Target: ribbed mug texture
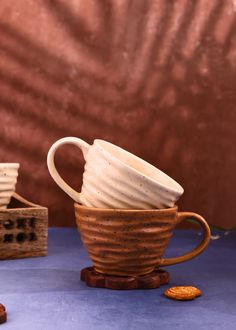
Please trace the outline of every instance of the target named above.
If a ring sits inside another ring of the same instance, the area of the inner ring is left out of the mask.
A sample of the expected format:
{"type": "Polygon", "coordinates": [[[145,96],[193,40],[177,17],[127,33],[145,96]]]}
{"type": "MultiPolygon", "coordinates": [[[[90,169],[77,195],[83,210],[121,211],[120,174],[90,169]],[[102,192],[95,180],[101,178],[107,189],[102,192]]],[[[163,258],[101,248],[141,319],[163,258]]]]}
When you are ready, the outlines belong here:
{"type": "Polygon", "coordinates": [[[12,196],[15,190],[15,188],[17,180],[19,164],[11,163],[0,163],[0,208],[6,208],[9,203],[12,196]]]}
{"type": "Polygon", "coordinates": [[[126,276],[131,275],[143,275],[152,272],[154,268],[159,265],[165,249],[167,246],[177,219],[177,207],[160,210],[129,210],[88,208],[77,203],[75,203],[76,222],[84,245],[89,254],[95,268],[99,272],[112,275],[126,276]]]}
{"type": "Polygon", "coordinates": [[[150,209],[172,207],[183,192],[183,188],[171,178],[161,171],[150,164],[130,153],[120,148],[105,141],[95,140],[93,145],[89,147],[86,156],[86,162],[83,175],[83,183],[79,202],[84,205],[89,207],[104,208],[143,209],[150,209]]]}
{"type": "Polygon", "coordinates": [[[59,186],[76,202],[89,207],[99,208],[140,209],[161,209],[169,207],[173,207],[184,191],[180,185],[170,177],[160,170],[142,159],[123,149],[113,144],[103,140],[96,139],[92,145],[76,137],[65,137],[55,142],[51,147],[48,153],[47,162],[49,171],[52,177],[59,186]],[[83,182],[81,192],[76,191],[65,182],[58,172],[55,165],[54,158],[56,150],[61,146],[67,144],[71,144],[80,148],[85,159],[85,164],[83,176],[83,182]]]}

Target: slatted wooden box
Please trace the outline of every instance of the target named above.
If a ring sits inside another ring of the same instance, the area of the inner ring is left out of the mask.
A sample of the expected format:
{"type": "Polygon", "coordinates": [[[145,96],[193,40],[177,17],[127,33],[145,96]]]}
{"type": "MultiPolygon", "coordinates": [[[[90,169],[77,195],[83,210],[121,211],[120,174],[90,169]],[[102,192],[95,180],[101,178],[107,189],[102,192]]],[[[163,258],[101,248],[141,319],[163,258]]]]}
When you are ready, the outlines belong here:
{"type": "Polygon", "coordinates": [[[10,203],[7,209],[0,209],[0,260],[43,256],[47,255],[48,227],[48,209],[45,207],[31,203],[15,193],[12,198],[10,203]]]}

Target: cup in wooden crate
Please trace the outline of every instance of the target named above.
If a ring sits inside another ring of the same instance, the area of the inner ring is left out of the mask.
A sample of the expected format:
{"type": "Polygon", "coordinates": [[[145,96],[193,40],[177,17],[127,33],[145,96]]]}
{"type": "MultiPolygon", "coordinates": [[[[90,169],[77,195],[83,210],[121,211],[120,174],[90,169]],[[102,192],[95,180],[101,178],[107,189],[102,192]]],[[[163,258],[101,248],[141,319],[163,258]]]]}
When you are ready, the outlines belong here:
{"type": "Polygon", "coordinates": [[[19,163],[0,163],[0,208],[6,208],[10,201],[13,194],[14,194],[17,181],[19,167],[19,163]]]}
{"type": "Polygon", "coordinates": [[[0,209],[0,260],[42,256],[47,255],[48,225],[48,212],[47,208],[30,202],[15,193],[11,199],[10,203],[6,209],[0,209]]]}

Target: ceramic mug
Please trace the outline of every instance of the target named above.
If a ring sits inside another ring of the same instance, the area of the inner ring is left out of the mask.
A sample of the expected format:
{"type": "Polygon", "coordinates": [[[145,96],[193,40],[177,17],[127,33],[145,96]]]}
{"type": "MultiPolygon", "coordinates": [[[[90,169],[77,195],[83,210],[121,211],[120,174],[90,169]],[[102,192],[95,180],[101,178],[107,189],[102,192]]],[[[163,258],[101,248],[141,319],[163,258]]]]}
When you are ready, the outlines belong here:
{"type": "Polygon", "coordinates": [[[127,276],[132,275],[144,275],[150,273],[156,268],[175,264],[189,260],[198,255],[207,247],[210,239],[210,229],[205,219],[196,213],[188,212],[178,212],[177,207],[162,209],[138,210],[124,210],[91,208],[75,203],[75,213],[77,226],[80,232],[83,243],[92,261],[94,267],[97,272],[109,275],[127,276]],[[181,256],[169,258],[163,258],[163,254],[168,244],[176,225],[189,218],[194,218],[200,225],[203,230],[203,235],[201,241],[195,249],[181,256]]]}
{"type": "Polygon", "coordinates": [[[17,182],[18,171],[19,167],[19,163],[0,163],[0,208],[6,208],[9,203],[12,196],[15,191],[15,187],[17,182]]]}
{"type": "Polygon", "coordinates": [[[113,144],[103,140],[97,139],[90,145],[81,139],[74,137],[66,137],[55,142],[51,147],[48,153],[47,160],[48,169],[52,177],[62,190],[63,190],[75,201],[89,207],[104,208],[141,209],[160,208],[173,207],[178,199],[182,195],[184,190],[177,182],[161,171],[147,162],[125,150],[113,144]],[[67,144],[73,144],[80,148],[86,161],[83,177],[83,184],[80,193],[71,188],[60,176],[55,166],[54,157],[56,150],[61,146],[67,144]]]}

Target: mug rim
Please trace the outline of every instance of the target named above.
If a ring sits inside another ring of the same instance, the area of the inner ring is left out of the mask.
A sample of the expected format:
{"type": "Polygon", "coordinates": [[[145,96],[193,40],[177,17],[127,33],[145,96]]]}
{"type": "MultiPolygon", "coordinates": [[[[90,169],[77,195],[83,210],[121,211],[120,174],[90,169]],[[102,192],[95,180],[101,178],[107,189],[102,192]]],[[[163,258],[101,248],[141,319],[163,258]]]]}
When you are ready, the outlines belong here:
{"type": "Polygon", "coordinates": [[[121,213],[143,213],[161,213],[176,212],[178,211],[178,207],[177,205],[173,205],[175,206],[169,208],[153,209],[131,209],[113,208],[103,208],[91,207],[80,204],[82,203],[74,202],[74,205],[75,209],[80,209],[95,212],[100,212],[98,211],[105,212],[111,212],[113,211],[121,213]]]}
{"type": "Polygon", "coordinates": [[[5,163],[1,162],[0,164],[0,168],[5,168],[3,167],[12,168],[19,168],[20,164],[20,163],[13,162],[7,163],[5,163]]]}
{"type": "Polygon", "coordinates": [[[115,159],[121,164],[127,168],[133,171],[137,174],[145,177],[145,178],[153,183],[157,184],[165,189],[167,189],[172,192],[176,193],[181,196],[184,192],[184,190],[182,186],[176,181],[164,172],[162,171],[158,168],[143,159],[120,147],[112,143],[105,140],[99,139],[95,139],[93,143],[97,142],[102,149],[103,149],[106,154],[109,154],[109,156],[115,159]],[[152,177],[151,176],[144,173],[133,167],[116,157],[105,148],[102,144],[107,144],[119,150],[124,153],[128,154],[131,157],[138,160],[138,161],[143,163],[152,169],[156,171],[157,171],[171,182],[177,187],[175,189],[175,187],[168,185],[156,180],[152,177]],[[178,186],[179,189],[177,189],[178,186]]]}

